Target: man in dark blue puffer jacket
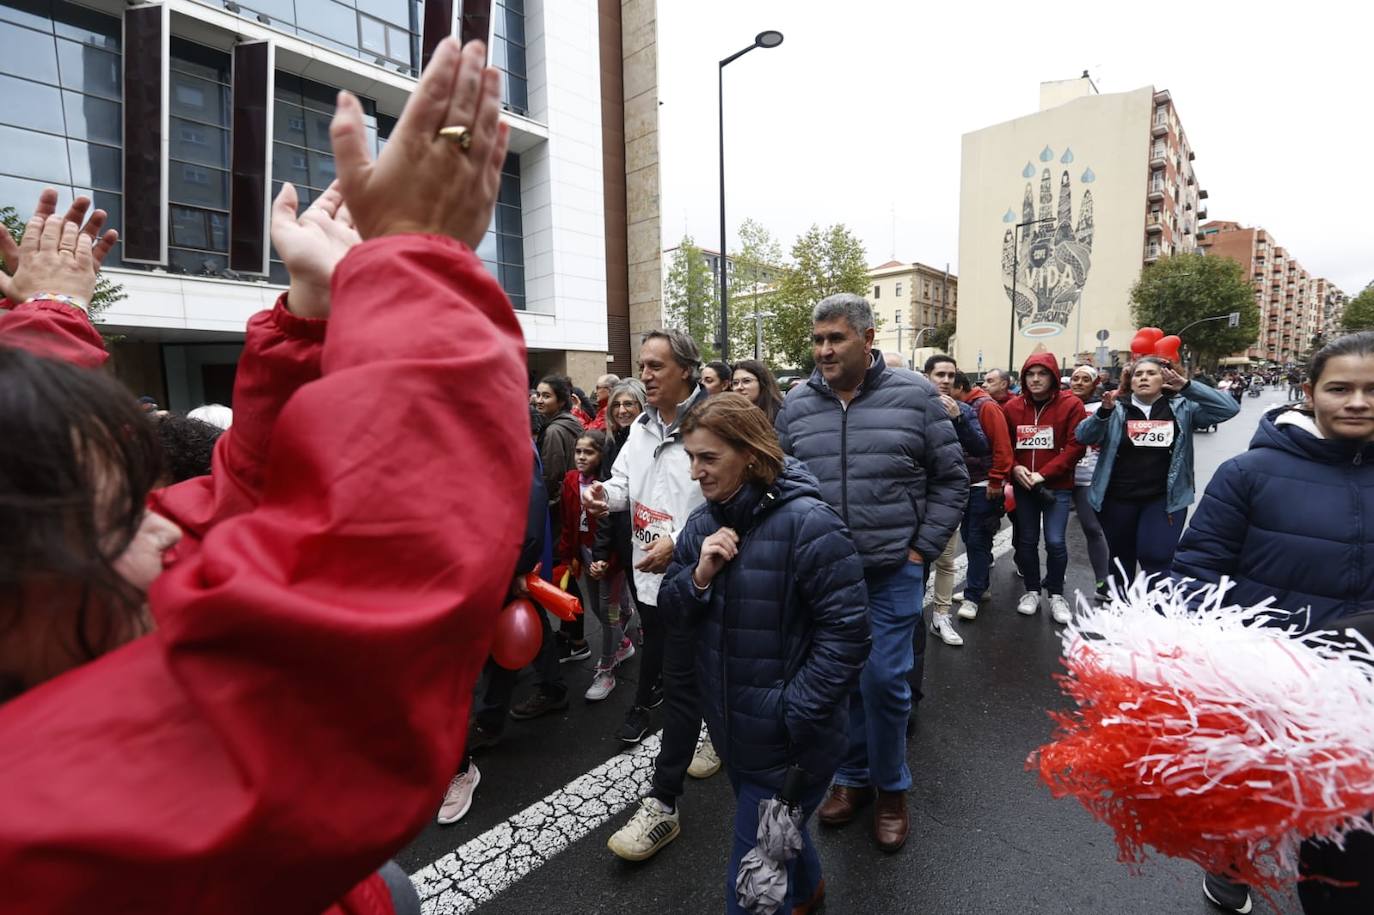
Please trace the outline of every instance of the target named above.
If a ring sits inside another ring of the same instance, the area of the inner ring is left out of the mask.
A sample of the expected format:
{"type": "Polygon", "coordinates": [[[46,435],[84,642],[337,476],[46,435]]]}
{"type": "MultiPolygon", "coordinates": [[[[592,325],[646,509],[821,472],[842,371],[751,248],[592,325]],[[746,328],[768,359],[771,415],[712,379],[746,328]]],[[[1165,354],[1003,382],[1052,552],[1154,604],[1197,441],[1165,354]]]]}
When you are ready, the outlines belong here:
{"type": "Polygon", "coordinates": [[[931,383],[912,372],[888,368],[875,347],[872,308],[861,296],[840,294],[822,300],[813,311],[813,351],[817,367],[807,385],[790,392],[775,424],[784,451],[804,461],[818,480],[823,497],[836,509],[849,529],[863,562],[868,591],[872,649],[857,692],[850,699],[850,748],[817,819],[833,827],[849,823],[863,805],[875,801],[874,839],[884,851],[900,850],[910,830],[905,795],[912,782],[906,759],[906,729],[912,694],[907,677],[913,666],[913,636],[921,621],[925,564],[938,558],[962,520],[969,489],[968,476],[955,430],[931,383]]]}

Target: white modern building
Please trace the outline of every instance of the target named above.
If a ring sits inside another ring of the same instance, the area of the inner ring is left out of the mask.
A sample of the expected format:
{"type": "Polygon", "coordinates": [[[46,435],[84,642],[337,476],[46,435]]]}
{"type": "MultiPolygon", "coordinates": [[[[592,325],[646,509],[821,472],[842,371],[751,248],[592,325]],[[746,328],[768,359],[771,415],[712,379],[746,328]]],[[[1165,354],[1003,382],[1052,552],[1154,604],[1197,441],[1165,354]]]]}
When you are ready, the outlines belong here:
{"type": "MultiPolygon", "coordinates": [[[[26,215],[42,186],[55,186],[66,202],[73,194],[90,193],[123,235],[105,271],[127,295],[101,316],[118,372],[131,388],[175,409],[229,401],[245,323],[258,310],[271,307],[287,279],[265,233],[270,200],[285,180],[294,183],[307,203],[335,177],[327,130],[337,90],[348,89],[362,100],[380,152],[423,64],[443,35],[487,39],[492,62],[505,72],[503,103],[512,138],[496,214],[478,253],[506,290],[525,329],[532,379],[549,371],[568,372],[583,386],[604,371],[629,371],[630,273],[657,266],[657,138],[654,4],[626,0],[174,0],[129,6],[114,0],[0,0],[0,144],[0,202],[26,215]],[[630,225],[653,223],[655,241],[645,258],[627,249],[630,225]]],[[[651,302],[636,302],[637,309],[658,311],[656,275],[651,302]]]]}

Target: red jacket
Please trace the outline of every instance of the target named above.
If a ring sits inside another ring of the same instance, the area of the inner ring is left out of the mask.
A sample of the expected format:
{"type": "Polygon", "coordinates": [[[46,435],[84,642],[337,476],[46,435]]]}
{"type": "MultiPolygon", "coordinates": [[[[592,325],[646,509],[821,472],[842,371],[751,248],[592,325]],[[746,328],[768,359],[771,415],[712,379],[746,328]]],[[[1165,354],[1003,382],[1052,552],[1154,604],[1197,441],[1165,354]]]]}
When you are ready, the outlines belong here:
{"type": "Polygon", "coordinates": [[[1048,352],[1030,355],[1022,370],[1023,394],[1010,399],[1002,406],[1014,451],[1014,463],[1043,475],[1047,488],[1065,490],[1073,489],[1073,470],[1086,451],[1085,446],[1077,441],[1074,430],[1084,417],[1082,402],[1075,396],[1059,389],[1059,369],[1056,357],[1048,352]],[[1055,379],[1049,400],[1045,404],[1037,406],[1025,390],[1025,370],[1035,365],[1047,367],[1055,379]],[[1038,436],[1041,443],[1051,445],[1044,448],[1023,447],[1031,442],[1036,428],[1042,430],[1038,436]]]}
{"type": "Polygon", "coordinates": [[[580,547],[593,548],[599,524],[597,518],[588,518],[588,531],[581,531],[581,472],[575,469],[566,473],[563,480],[559,507],[561,524],[560,536],[555,551],[555,559],[562,560],[580,559],[580,547]]]}
{"type": "Polygon", "coordinates": [[[995,488],[1001,487],[1009,478],[1013,460],[1012,441],[1008,430],[1006,414],[1001,407],[983,388],[974,386],[968,397],[968,402],[980,398],[987,398],[978,406],[978,416],[980,424],[987,437],[991,452],[991,464],[988,474],[988,482],[995,488]]]}
{"type": "MultiPolygon", "coordinates": [[[[526,431],[506,420],[526,408],[523,337],[507,299],[470,249],[448,239],[410,235],[376,239],[354,249],[336,268],[329,331],[278,310],[252,319],[235,386],[236,424],[217,445],[214,476],[159,493],[154,503],[186,527],[190,545],[152,587],[148,599],[157,630],[0,705],[0,894],[5,912],[237,913],[389,912],[390,899],[374,871],[428,821],[461,757],[472,688],[488,651],[492,624],[505,598],[524,531],[532,458],[526,431]],[[468,408],[454,409],[451,390],[476,384],[468,408]],[[451,523],[454,516],[484,518],[480,528],[451,523]],[[456,453],[464,454],[463,472],[447,472],[456,453]]],[[[100,340],[81,314],[21,305],[0,318],[0,344],[52,338],[39,348],[91,365],[100,340]]]]}
{"type": "Polygon", "coordinates": [[[596,415],[587,426],[588,429],[606,431],[607,427],[606,422],[608,407],[607,403],[600,404],[596,415]]]}

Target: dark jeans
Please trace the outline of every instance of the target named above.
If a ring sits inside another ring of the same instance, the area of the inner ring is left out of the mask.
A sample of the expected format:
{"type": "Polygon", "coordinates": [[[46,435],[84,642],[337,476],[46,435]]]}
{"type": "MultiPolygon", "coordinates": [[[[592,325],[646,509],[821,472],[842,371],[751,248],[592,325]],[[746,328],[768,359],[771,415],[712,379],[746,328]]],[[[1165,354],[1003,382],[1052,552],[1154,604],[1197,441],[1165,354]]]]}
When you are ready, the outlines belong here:
{"type": "MultiPolygon", "coordinates": [[[[725,912],[729,915],[743,915],[747,911],[739,906],[736,891],[736,881],[741,860],[757,843],[760,802],[774,797],[776,792],[758,783],[743,779],[734,770],[726,769],[736,800],[733,832],[734,836],[727,872],[725,912]]],[[[807,902],[815,892],[821,878],[821,864],[808,829],[809,821],[822,800],[827,786],[822,783],[807,787],[800,799],[802,815],[801,832],[803,843],[802,850],[787,864],[788,892],[777,911],[781,913],[791,913],[793,907],[807,902]]]]}
{"type": "Polygon", "coordinates": [[[991,502],[987,500],[983,486],[970,487],[968,501],[961,530],[967,557],[966,581],[964,591],[964,598],[977,604],[987,593],[990,586],[990,571],[992,563],[992,544],[1000,523],[1003,502],[999,501],[991,502]]]}
{"type": "MultiPolygon", "coordinates": [[[[683,793],[687,769],[695,753],[701,730],[701,700],[695,672],[696,632],[692,627],[673,623],[663,626],[664,640],[662,654],[662,683],[664,691],[663,729],[660,749],[655,762],[652,796],[668,804],[674,804],[683,793]]],[[[644,689],[647,674],[642,666],[640,689],[644,689]]],[[[647,630],[644,644],[648,647],[649,638],[647,630]]]]}
{"type": "Polygon", "coordinates": [[[1039,548],[1042,527],[1047,557],[1043,588],[1051,594],[1063,594],[1068,561],[1066,534],[1072,496],[1070,490],[1050,490],[1054,496],[1053,504],[1044,508],[1028,493],[1022,490],[1017,493],[1015,549],[1016,564],[1022,575],[1026,592],[1040,593],[1042,585],[1039,548]]]}
{"type": "Polygon", "coordinates": [[[1098,515],[1107,539],[1113,561],[1114,575],[1117,562],[1124,568],[1128,583],[1135,577],[1137,564],[1148,574],[1166,573],[1171,565],[1185,522],[1186,510],[1169,513],[1165,510],[1166,498],[1162,497],[1144,502],[1125,501],[1108,497],[1098,515]]]}

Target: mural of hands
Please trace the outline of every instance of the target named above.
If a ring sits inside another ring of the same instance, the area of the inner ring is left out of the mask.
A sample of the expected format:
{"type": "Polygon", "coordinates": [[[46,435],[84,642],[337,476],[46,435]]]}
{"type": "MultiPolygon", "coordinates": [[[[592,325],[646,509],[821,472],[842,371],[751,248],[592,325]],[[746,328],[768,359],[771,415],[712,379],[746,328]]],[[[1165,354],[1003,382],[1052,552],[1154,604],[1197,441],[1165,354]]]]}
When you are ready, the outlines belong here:
{"type": "Polygon", "coordinates": [[[1086,187],[1096,179],[1090,167],[1078,179],[1083,188],[1076,228],[1073,221],[1070,165],[1074,158],[1071,150],[1065,150],[1059,161],[1065,168],[1061,171],[1056,202],[1050,164],[1055,154],[1048,145],[1038,155],[1042,163],[1037,210],[1032,181],[1037,168],[1028,161],[1021,175],[1027,179],[1020,217],[1010,207],[1002,219],[1007,225],[1003,238],[1002,265],[1004,287],[1012,304],[1018,326],[1026,337],[1050,336],[1063,332],[1074,308],[1079,304],[1090,268],[1093,239],[1093,203],[1091,190],[1086,187]],[[1017,238],[1016,224],[1039,220],[1035,224],[1021,229],[1017,238]],[[1013,267],[1016,275],[1013,295],[1013,267]]]}

